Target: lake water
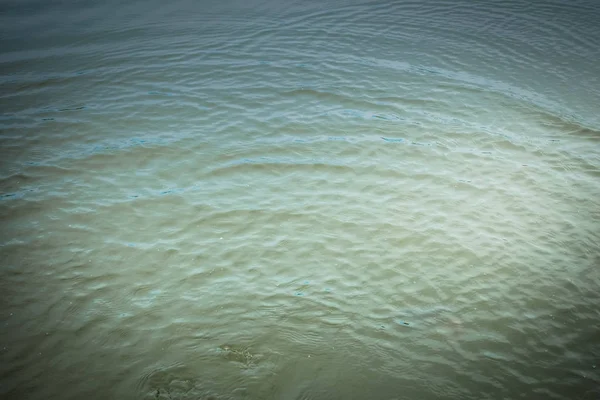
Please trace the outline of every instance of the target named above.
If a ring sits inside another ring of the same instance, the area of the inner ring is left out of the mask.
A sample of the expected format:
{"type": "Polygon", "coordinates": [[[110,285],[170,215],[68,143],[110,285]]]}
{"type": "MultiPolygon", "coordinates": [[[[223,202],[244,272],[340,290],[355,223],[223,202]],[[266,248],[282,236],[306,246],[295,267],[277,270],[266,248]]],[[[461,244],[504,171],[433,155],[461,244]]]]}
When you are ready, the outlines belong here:
{"type": "Polygon", "coordinates": [[[600,399],[600,2],[595,0],[553,1],[258,1],[78,1],[4,0],[0,6],[0,220],[0,397],[7,399],[232,399],[373,399],[600,399]]]}

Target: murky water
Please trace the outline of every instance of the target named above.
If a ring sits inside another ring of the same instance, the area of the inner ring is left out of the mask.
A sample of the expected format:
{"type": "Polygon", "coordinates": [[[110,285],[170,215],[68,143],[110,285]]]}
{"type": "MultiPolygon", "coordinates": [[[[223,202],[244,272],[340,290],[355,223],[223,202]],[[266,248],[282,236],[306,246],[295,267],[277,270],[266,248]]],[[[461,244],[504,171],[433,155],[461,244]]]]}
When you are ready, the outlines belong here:
{"type": "Polygon", "coordinates": [[[0,398],[16,399],[600,399],[600,3],[596,1],[352,1],[47,2],[11,0],[0,5],[1,46],[0,273],[0,398]]]}

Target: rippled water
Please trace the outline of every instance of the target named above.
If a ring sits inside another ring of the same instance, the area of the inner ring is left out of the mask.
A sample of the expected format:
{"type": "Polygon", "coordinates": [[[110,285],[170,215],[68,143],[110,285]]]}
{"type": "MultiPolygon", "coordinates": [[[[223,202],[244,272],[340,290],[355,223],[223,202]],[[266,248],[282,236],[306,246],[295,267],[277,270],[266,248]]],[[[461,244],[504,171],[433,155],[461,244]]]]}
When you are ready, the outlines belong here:
{"type": "Polygon", "coordinates": [[[51,2],[11,0],[0,5],[1,46],[0,271],[1,320],[0,341],[0,397],[16,399],[600,399],[600,3],[596,1],[307,1],[51,2]]]}

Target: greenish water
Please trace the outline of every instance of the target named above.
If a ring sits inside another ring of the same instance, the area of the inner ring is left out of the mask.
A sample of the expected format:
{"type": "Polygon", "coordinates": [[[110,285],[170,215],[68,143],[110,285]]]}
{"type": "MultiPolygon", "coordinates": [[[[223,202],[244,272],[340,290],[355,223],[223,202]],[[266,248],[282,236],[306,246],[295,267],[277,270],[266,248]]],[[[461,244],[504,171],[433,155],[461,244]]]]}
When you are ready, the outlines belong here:
{"type": "Polygon", "coordinates": [[[600,4],[595,1],[375,2],[334,1],[162,2],[152,1],[124,3],[5,1],[0,5],[0,146],[0,398],[13,399],[600,399],[600,4]]]}

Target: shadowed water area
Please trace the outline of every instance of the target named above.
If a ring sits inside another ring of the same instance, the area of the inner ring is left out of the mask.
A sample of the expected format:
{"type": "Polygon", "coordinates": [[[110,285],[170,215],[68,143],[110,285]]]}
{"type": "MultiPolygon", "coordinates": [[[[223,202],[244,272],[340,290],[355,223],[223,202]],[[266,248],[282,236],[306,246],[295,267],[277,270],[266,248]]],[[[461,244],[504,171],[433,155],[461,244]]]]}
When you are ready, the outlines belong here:
{"type": "Polygon", "coordinates": [[[0,5],[0,397],[7,399],[272,400],[600,399],[600,2],[593,0],[555,1],[228,1],[59,1],[3,0],[0,5]]]}

